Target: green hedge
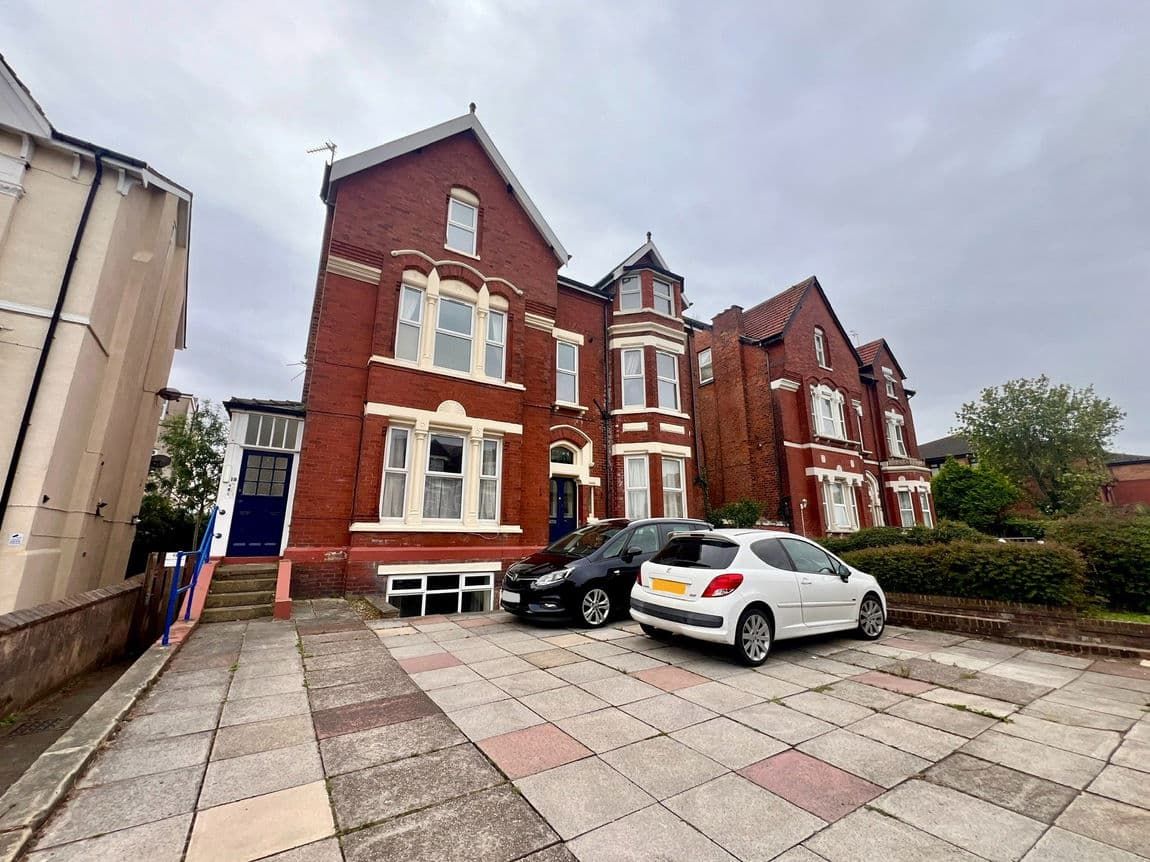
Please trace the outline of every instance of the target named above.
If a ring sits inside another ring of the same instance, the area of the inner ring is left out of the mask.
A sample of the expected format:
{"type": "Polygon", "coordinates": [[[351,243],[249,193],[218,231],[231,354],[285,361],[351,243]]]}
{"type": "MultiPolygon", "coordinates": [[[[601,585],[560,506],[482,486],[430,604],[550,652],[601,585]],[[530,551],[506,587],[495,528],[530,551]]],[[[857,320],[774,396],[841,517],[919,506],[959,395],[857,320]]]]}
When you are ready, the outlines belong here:
{"type": "Polygon", "coordinates": [[[1048,522],[1047,534],[1051,539],[1076,550],[1085,558],[1088,591],[1103,600],[1112,608],[1142,612],[1150,612],[1150,515],[1109,513],[1104,515],[1091,515],[1048,522]]]}
{"type": "Polygon", "coordinates": [[[961,522],[941,520],[936,528],[918,526],[910,528],[892,527],[874,527],[861,529],[845,537],[826,537],[819,540],[821,544],[833,553],[840,554],[863,549],[901,545],[921,546],[959,541],[976,542],[993,542],[993,538],[961,522]]]}
{"type": "Polygon", "coordinates": [[[1050,605],[1080,605],[1084,603],[1084,582],[1085,566],[1081,557],[1072,549],[1051,545],[953,542],[948,544],[907,545],[861,550],[845,553],[844,558],[849,564],[875,576],[885,591],[915,593],[1050,605]]]}

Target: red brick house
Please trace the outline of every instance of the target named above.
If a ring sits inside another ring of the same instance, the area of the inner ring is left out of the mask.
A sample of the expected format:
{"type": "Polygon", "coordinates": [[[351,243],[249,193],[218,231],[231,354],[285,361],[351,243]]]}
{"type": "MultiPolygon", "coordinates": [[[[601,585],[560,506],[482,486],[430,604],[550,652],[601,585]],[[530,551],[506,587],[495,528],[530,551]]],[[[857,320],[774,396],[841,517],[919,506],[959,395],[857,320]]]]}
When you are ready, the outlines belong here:
{"type": "Polygon", "coordinates": [[[749,498],[765,504],[767,518],[807,535],[846,533],[868,525],[934,525],[929,471],[919,457],[904,372],[883,338],[855,349],[816,278],[812,277],[748,310],[735,306],[718,315],[710,325],[690,320],[689,337],[701,370],[696,397],[700,450],[709,499],[714,503],[749,498]]]}
{"type": "Polygon", "coordinates": [[[794,519],[809,533],[823,533],[817,482],[848,477],[864,523],[872,523],[864,479],[873,472],[879,509],[897,522],[897,488],[926,480],[914,468],[914,436],[900,369],[884,344],[874,350],[868,365],[851,346],[814,279],[746,313],[731,308],[709,326],[685,322],[683,282],[649,239],[594,285],[559,275],[568,253],[472,113],[335,163],[328,168],[322,193],[327,216],[309,338],[303,399],[307,412],[285,557],[293,562],[293,595],[384,591],[410,613],[488,608],[505,565],[580,525],[607,517],[703,516],[706,510],[699,452],[704,451],[712,504],[754,495],[785,517],[787,501],[807,498],[813,506],[794,519]],[[822,436],[813,433],[806,387],[826,383],[842,395],[850,417],[850,434],[822,436]],[[897,464],[881,434],[882,410],[903,417],[905,450],[897,464]],[[820,326],[830,367],[819,369],[810,339],[820,326]],[[882,374],[890,372],[897,384],[893,398],[883,393],[882,374]],[[697,364],[714,342],[709,370],[697,364]]]}

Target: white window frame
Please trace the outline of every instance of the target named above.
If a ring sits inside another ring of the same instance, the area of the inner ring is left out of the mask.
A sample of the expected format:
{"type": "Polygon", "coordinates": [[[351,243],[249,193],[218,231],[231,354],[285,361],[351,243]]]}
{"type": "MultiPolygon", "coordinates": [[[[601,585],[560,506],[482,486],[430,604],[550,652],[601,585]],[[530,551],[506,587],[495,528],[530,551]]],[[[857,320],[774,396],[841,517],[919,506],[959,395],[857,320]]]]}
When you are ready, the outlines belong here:
{"type": "Polygon", "coordinates": [[[620,351],[621,395],[622,407],[646,407],[645,364],[645,351],[641,348],[625,348],[620,351]],[[637,402],[629,402],[627,396],[627,382],[629,380],[639,379],[641,385],[642,399],[637,402]],[[637,353],[640,359],[639,374],[628,375],[626,371],[627,364],[626,359],[628,353],[637,353]]]}
{"type": "Polygon", "coordinates": [[[647,455],[630,455],[624,457],[625,503],[625,515],[629,520],[650,518],[650,488],[649,465],[647,455]],[[630,485],[631,471],[630,466],[632,462],[642,462],[643,467],[642,471],[643,485],[630,485]],[[631,503],[631,495],[633,493],[643,492],[645,499],[645,509],[643,513],[636,513],[633,509],[631,503]]]}
{"type": "Polygon", "coordinates": [[[895,387],[895,380],[892,369],[885,367],[881,367],[885,382],[885,391],[887,396],[897,400],[897,395],[895,387]]]}
{"type": "Polygon", "coordinates": [[[826,386],[814,387],[812,395],[812,408],[814,416],[815,432],[818,436],[846,441],[848,438],[846,430],[844,402],[842,395],[826,386]],[[828,432],[824,426],[824,421],[828,422],[834,427],[828,432]],[[829,416],[824,416],[822,409],[825,405],[829,411],[829,416]]]}
{"type": "Polygon", "coordinates": [[[656,350],[657,403],[657,407],[678,411],[680,407],[679,372],[677,355],[668,352],[656,350]],[[661,384],[673,384],[674,404],[664,404],[661,384]],[[663,377],[660,370],[660,357],[664,357],[670,361],[674,374],[670,377],[663,377]]]}
{"type": "Polygon", "coordinates": [[[252,413],[248,415],[242,446],[268,450],[299,451],[302,421],[298,418],[276,414],[252,413]]]}
{"type": "Polygon", "coordinates": [[[712,382],[714,378],[713,359],[712,348],[704,348],[698,352],[697,357],[699,372],[699,380],[701,385],[712,382]],[[704,375],[704,367],[710,371],[705,377],[704,375]],[[703,357],[706,353],[706,361],[705,366],[703,357]]]}
{"type": "Polygon", "coordinates": [[[816,327],[814,331],[814,346],[816,358],[819,366],[830,371],[831,367],[828,358],[825,333],[821,327],[816,327]]]}
{"type": "Polygon", "coordinates": [[[642,308],[642,294],[641,279],[637,276],[624,276],[620,284],[620,311],[627,311],[638,310],[642,308]]]}
{"type": "Polygon", "coordinates": [[[444,296],[441,296],[437,303],[435,329],[435,340],[432,351],[432,363],[434,367],[458,373],[474,374],[474,353],[476,306],[466,301],[444,296]],[[441,365],[436,362],[438,340],[441,335],[448,338],[462,339],[468,341],[468,368],[460,369],[445,365],[441,365]],[[466,336],[461,333],[441,327],[440,322],[445,304],[452,304],[464,307],[469,310],[470,318],[469,332],[466,336]]]}
{"type": "Polygon", "coordinates": [[[424,290],[404,283],[401,288],[397,313],[395,358],[415,363],[419,362],[422,343],[423,322],[425,314],[426,296],[424,290]],[[400,333],[405,327],[415,330],[415,353],[414,357],[401,356],[399,352],[400,340],[400,333]],[[405,319],[403,315],[404,303],[404,295],[409,292],[418,296],[417,315],[416,319],[405,319]]]}
{"type": "Polygon", "coordinates": [[[479,220],[479,207],[452,195],[449,199],[447,215],[447,226],[445,230],[445,248],[473,257],[477,257],[479,220]],[[450,239],[452,226],[471,235],[471,249],[459,248],[452,245],[450,239]],[[453,217],[455,207],[462,207],[473,211],[473,226],[469,226],[453,217]]]}
{"type": "Polygon", "coordinates": [[[929,495],[926,490],[920,489],[918,492],[919,501],[922,512],[922,522],[923,526],[930,528],[934,527],[933,519],[930,508],[929,495]]]}
{"type": "Polygon", "coordinates": [[[828,521],[827,526],[829,532],[855,531],[859,527],[857,507],[852,486],[844,480],[838,480],[824,483],[824,505],[828,521]],[[841,501],[835,498],[836,490],[841,497],[841,501]]]}
{"type": "Polygon", "coordinates": [[[379,521],[400,522],[405,520],[411,491],[412,479],[411,474],[412,444],[413,440],[412,429],[406,426],[392,425],[387,430],[384,449],[383,474],[380,491],[379,508],[379,521]],[[400,515],[385,515],[384,510],[385,491],[388,475],[403,476],[404,487],[400,515]],[[406,438],[404,449],[404,464],[400,467],[389,467],[395,442],[395,437],[402,433],[406,438]]]}
{"type": "Polygon", "coordinates": [[[892,417],[888,417],[887,421],[888,437],[888,445],[890,449],[891,457],[908,458],[908,450],[906,446],[904,429],[901,421],[892,417]]]}
{"type": "Polygon", "coordinates": [[[507,314],[502,311],[488,310],[484,347],[483,368],[485,376],[492,379],[504,380],[506,373],[507,314]],[[493,348],[497,348],[499,352],[499,366],[498,373],[493,375],[488,368],[488,351],[493,348]],[[501,334],[502,332],[502,340],[496,340],[492,338],[492,321],[497,318],[502,321],[501,334]]]}
{"type": "Polygon", "coordinates": [[[685,459],[676,457],[661,456],[661,476],[663,499],[663,517],[688,518],[687,504],[685,459]],[[672,464],[676,466],[678,478],[678,488],[668,487],[666,468],[672,464]],[[679,499],[679,514],[669,514],[668,499],[679,499]]]}
{"type": "Polygon", "coordinates": [[[499,523],[501,514],[502,439],[497,437],[484,437],[480,445],[480,455],[478,469],[479,493],[477,515],[478,520],[483,523],[499,523]],[[492,517],[484,517],[483,510],[483,491],[485,484],[494,483],[495,489],[494,493],[495,509],[492,517]],[[495,446],[495,459],[494,474],[484,473],[484,451],[490,444],[495,446]]]}
{"type": "Polygon", "coordinates": [[[656,279],[653,282],[653,304],[654,310],[658,313],[670,316],[674,316],[674,293],[672,285],[667,282],[656,279]],[[666,295],[660,294],[660,288],[666,288],[666,295]],[[661,307],[661,303],[665,303],[666,307],[661,307]]]}
{"type": "Polygon", "coordinates": [[[916,520],[913,503],[913,497],[910,490],[896,490],[896,497],[899,505],[900,519],[900,523],[903,528],[909,528],[916,526],[916,520]],[[905,496],[906,507],[903,505],[905,496]]]}
{"type": "Polygon", "coordinates": [[[425,446],[422,475],[419,477],[423,484],[423,522],[428,523],[462,524],[466,516],[469,460],[468,453],[469,448],[467,435],[457,431],[432,429],[428,433],[425,446]],[[459,480],[460,494],[459,518],[446,518],[427,515],[428,493],[428,478],[450,478],[459,480]],[[433,436],[450,437],[462,439],[461,469],[458,474],[430,470],[431,442],[433,436]]]}
{"type": "Polygon", "coordinates": [[[555,365],[556,373],[556,386],[555,393],[556,403],[575,406],[579,406],[580,402],[579,381],[579,367],[580,353],[578,344],[560,339],[556,341],[555,365]],[[572,378],[574,398],[570,400],[560,397],[560,378],[572,378]],[[562,367],[560,359],[563,348],[570,348],[573,353],[573,368],[567,369],[562,367]]]}
{"type": "Polygon", "coordinates": [[[486,604],[489,609],[494,607],[494,573],[446,572],[427,575],[392,575],[388,577],[386,597],[389,601],[391,596],[421,596],[420,616],[426,616],[428,595],[445,595],[458,592],[457,613],[462,612],[464,593],[475,592],[485,592],[489,594],[486,604]],[[443,589],[431,590],[427,588],[428,578],[456,574],[460,576],[459,586],[453,589],[443,589]],[[411,583],[412,585],[399,588],[393,587],[394,582],[411,583]]]}

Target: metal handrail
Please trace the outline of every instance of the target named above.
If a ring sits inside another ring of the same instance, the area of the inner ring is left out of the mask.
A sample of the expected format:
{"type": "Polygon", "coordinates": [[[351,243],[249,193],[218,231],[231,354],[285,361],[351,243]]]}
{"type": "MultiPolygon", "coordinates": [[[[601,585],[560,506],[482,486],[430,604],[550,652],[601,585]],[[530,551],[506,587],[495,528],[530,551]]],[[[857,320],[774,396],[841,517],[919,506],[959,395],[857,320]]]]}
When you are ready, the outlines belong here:
{"type": "Polygon", "coordinates": [[[176,564],[169,596],[162,642],[163,647],[169,645],[171,627],[177,616],[178,598],[181,593],[187,592],[187,596],[184,621],[189,621],[193,599],[200,571],[207,559],[214,533],[214,523],[219,510],[218,506],[213,506],[198,549],[194,551],[183,551],[177,552],[176,564]],[[192,576],[187,586],[180,587],[181,577],[186,561],[194,557],[192,576]]]}

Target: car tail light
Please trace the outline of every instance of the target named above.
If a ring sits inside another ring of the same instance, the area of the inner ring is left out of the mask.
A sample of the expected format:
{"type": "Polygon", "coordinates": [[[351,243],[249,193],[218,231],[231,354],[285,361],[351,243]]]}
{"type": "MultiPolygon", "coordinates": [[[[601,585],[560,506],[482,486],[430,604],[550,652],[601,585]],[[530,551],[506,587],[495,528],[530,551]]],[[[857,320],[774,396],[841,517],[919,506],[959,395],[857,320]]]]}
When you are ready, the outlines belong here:
{"type": "Polygon", "coordinates": [[[715,577],[708,585],[702,594],[702,597],[719,597],[727,595],[731,593],[740,586],[744,579],[742,574],[734,573],[727,573],[715,577]]]}
{"type": "Polygon", "coordinates": [[[638,585],[643,586],[643,581],[642,572],[641,570],[636,573],[636,581],[638,585]]]}

